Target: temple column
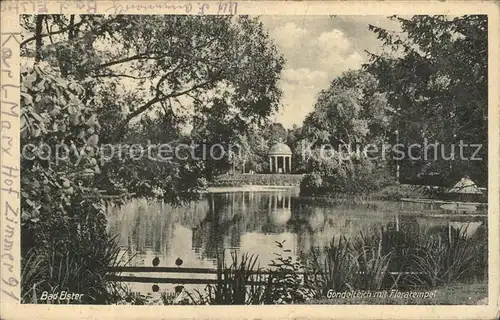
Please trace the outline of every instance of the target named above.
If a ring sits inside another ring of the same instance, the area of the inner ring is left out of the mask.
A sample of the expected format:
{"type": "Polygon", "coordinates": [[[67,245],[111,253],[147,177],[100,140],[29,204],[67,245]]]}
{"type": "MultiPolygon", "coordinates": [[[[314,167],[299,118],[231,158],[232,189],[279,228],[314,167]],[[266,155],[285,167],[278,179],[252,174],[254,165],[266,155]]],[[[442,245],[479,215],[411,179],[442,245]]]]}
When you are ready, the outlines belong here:
{"type": "Polygon", "coordinates": [[[275,168],[275,173],[278,173],[278,157],[276,156],[274,156],[275,168]]]}
{"type": "Polygon", "coordinates": [[[269,157],[269,168],[271,174],[273,170],[272,169],[272,157],[269,157]]]}

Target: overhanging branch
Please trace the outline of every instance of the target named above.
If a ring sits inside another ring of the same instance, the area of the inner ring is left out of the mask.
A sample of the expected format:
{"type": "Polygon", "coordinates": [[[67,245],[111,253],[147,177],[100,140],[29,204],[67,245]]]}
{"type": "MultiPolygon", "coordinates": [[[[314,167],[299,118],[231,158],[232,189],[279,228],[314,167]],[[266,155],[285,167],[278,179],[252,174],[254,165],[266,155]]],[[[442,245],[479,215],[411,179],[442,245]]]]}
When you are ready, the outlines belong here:
{"type": "Polygon", "coordinates": [[[170,95],[158,95],[139,108],[128,114],[124,121],[120,124],[117,130],[117,134],[115,136],[115,142],[124,135],[126,128],[131,120],[142,113],[147,110],[155,104],[163,100],[178,97],[186,94],[190,92],[204,87],[212,82],[208,80],[202,83],[192,86],[191,88],[181,91],[169,94],[170,95]]]}
{"type": "MultiPolygon", "coordinates": [[[[63,33],[70,30],[72,28],[74,28],[81,25],[83,22],[84,21],[80,21],[72,26],[56,31],[46,34],[40,34],[39,37],[42,38],[43,38],[59,34],[63,33]]],[[[36,34],[35,36],[29,38],[20,43],[20,47],[22,47],[26,45],[28,43],[37,39],[37,38],[36,34]]]]}

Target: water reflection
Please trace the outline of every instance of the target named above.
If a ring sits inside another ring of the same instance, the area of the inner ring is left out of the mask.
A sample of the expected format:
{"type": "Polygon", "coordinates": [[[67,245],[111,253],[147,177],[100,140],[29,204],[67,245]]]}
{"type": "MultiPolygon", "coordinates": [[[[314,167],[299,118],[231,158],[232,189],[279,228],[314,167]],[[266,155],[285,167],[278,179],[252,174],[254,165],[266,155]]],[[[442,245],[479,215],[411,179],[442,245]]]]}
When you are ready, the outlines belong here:
{"type": "MultiPolygon", "coordinates": [[[[403,208],[400,203],[387,202],[360,204],[346,203],[335,203],[325,200],[299,198],[295,190],[283,190],[279,191],[219,193],[205,195],[202,199],[180,207],[138,200],[120,208],[116,207],[108,209],[108,231],[117,236],[120,244],[131,255],[135,255],[129,265],[142,266],[149,266],[156,255],[161,259],[160,266],[175,266],[175,260],[180,257],[184,262],[183,267],[215,267],[218,249],[234,249],[242,253],[254,253],[259,255],[261,267],[269,264],[276,249],[275,241],[285,241],[285,247],[303,258],[307,255],[312,247],[321,247],[327,245],[334,236],[343,235],[349,237],[357,235],[361,231],[377,230],[388,224],[414,232],[438,230],[468,225],[469,221],[449,221],[457,219],[431,217],[420,213],[431,213],[431,209],[418,204],[413,208],[407,203],[403,208]],[[408,214],[412,210],[421,215],[408,214]]],[[[483,222],[480,218],[467,232],[473,232],[483,222]]]]}

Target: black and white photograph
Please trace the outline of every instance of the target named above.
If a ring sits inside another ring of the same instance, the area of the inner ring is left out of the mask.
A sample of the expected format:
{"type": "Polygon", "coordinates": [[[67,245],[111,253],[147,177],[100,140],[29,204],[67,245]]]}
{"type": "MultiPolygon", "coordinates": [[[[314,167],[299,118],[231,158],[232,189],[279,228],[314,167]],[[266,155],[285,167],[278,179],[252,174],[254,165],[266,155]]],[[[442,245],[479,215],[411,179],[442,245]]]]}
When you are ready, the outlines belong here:
{"type": "MultiPolygon", "coordinates": [[[[488,195],[489,191],[488,14],[346,15],[325,11],[324,15],[249,15],[240,12],[241,2],[218,3],[220,14],[203,16],[204,4],[184,4],[185,14],[128,14],[125,6],[115,12],[66,14],[19,14],[20,34],[20,165],[20,304],[133,305],[171,306],[176,305],[488,305],[488,195]]],[[[11,109],[2,103],[2,115],[11,109]]],[[[13,174],[3,166],[2,174],[13,174]]]]}

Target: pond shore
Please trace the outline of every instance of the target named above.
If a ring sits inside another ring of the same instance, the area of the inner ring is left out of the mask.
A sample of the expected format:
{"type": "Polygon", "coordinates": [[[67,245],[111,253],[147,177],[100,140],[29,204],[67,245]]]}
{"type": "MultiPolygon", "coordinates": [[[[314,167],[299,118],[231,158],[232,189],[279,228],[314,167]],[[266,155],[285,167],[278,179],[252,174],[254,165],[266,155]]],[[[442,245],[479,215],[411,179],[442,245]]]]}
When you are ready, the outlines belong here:
{"type": "MultiPolygon", "coordinates": [[[[443,286],[427,290],[430,292],[436,292],[435,297],[431,298],[410,298],[392,297],[388,296],[383,298],[378,297],[358,298],[350,298],[326,299],[328,298],[310,300],[305,303],[310,304],[327,304],[331,305],[346,304],[355,304],[353,305],[366,304],[395,305],[454,305],[458,304],[469,305],[483,305],[488,303],[488,284],[487,280],[479,280],[479,281],[468,283],[455,282],[443,286]]],[[[381,290],[386,291],[390,294],[391,290],[381,290]]]]}
{"type": "MultiPolygon", "coordinates": [[[[299,187],[291,185],[243,185],[239,186],[215,186],[209,187],[201,193],[205,194],[210,193],[216,194],[219,193],[246,192],[270,192],[285,191],[296,192],[297,196],[299,193],[299,187]]],[[[369,198],[365,199],[361,198],[358,199],[343,195],[336,198],[331,196],[320,196],[306,197],[302,196],[301,198],[308,199],[315,201],[325,201],[335,203],[352,200],[355,202],[371,204],[390,202],[405,203],[417,205],[417,204],[426,205],[438,203],[457,203],[450,201],[441,201],[433,199],[413,199],[405,198],[398,200],[390,200],[374,198],[369,198]]],[[[436,218],[447,218],[452,216],[454,218],[477,218],[487,216],[487,211],[479,210],[473,210],[469,211],[465,210],[446,210],[443,212],[437,212],[441,210],[431,210],[434,212],[430,212],[415,210],[406,210],[401,207],[400,214],[404,215],[423,216],[428,216],[430,215],[436,218]]],[[[481,203],[473,203],[479,205],[485,205],[481,203]]]]}
{"type": "Polygon", "coordinates": [[[244,185],[240,186],[228,186],[208,187],[203,193],[215,193],[238,192],[249,192],[251,191],[256,192],[275,191],[290,190],[297,189],[298,192],[298,186],[282,185],[244,185]]]}

